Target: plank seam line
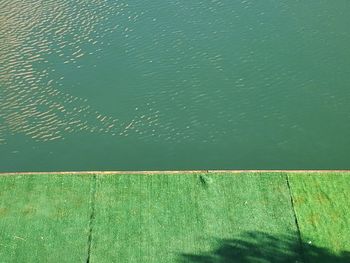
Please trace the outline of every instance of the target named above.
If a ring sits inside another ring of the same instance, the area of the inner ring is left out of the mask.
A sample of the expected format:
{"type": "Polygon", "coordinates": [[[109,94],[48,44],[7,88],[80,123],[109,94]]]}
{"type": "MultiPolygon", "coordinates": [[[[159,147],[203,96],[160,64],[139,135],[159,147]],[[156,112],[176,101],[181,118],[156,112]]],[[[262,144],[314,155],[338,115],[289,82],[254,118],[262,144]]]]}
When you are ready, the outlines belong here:
{"type": "Polygon", "coordinates": [[[90,263],[91,248],[92,244],[93,225],[95,218],[95,213],[96,193],[96,189],[97,179],[97,175],[94,175],[92,180],[93,180],[91,188],[90,201],[90,211],[89,223],[87,247],[87,256],[86,263],[90,263]]]}
{"type": "Polygon", "coordinates": [[[294,204],[294,200],[290,184],[289,179],[289,177],[287,173],[286,175],[286,179],[288,190],[289,192],[291,205],[294,219],[297,230],[298,239],[300,248],[300,255],[303,262],[304,262],[305,256],[304,258],[303,244],[301,234],[301,232],[297,216],[296,211],[294,204]]]}

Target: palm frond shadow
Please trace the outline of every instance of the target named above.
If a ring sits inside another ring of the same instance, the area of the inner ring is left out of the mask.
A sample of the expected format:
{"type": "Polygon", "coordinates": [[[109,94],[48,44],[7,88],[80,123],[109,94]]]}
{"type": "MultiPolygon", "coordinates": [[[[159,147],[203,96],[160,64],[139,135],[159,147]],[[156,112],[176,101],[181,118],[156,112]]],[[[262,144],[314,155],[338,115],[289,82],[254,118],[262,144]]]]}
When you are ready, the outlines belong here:
{"type": "Polygon", "coordinates": [[[294,235],[286,235],[277,237],[261,232],[249,232],[236,239],[229,239],[217,240],[218,244],[217,248],[212,251],[201,254],[182,254],[180,262],[193,263],[250,263],[257,262],[261,263],[269,262],[280,263],[295,262],[306,263],[310,262],[325,263],[350,263],[350,252],[341,252],[340,254],[336,255],[324,248],[318,247],[310,243],[302,242],[294,235]]]}

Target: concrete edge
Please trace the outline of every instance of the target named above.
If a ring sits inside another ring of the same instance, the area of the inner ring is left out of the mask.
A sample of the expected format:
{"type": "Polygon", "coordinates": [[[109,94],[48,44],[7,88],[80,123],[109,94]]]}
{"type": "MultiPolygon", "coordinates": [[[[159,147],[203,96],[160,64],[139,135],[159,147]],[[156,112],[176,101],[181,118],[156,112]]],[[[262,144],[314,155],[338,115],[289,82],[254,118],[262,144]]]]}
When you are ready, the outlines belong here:
{"type": "Polygon", "coordinates": [[[321,174],[332,173],[349,173],[350,175],[350,170],[176,170],[172,171],[78,171],[44,172],[11,172],[5,173],[7,172],[0,173],[0,176],[14,176],[19,175],[23,176],[30,175],[120,175],[124,174],[137,175],[156,175],[162,174],[166,175],[177,174],[192,174],[215,173],[229,174],[252,173],[294,173],[298,174],[305,173],[317,173],[321,174]]]}

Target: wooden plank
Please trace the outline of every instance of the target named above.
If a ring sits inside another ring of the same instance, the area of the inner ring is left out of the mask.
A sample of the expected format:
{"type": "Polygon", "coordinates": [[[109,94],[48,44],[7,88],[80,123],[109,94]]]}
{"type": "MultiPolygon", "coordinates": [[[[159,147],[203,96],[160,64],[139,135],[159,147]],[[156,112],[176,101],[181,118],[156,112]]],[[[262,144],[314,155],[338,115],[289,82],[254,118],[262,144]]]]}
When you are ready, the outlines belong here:
{"type": "Polygon", "coordinates": [[[346,173],[328,173],[330,174],[319,176],[309,176],[307,173],[301,176],[289,175],[289,179],[291,187],[295,210],[302,238],[304,245],[304,249],[307,262],[350,262],[350,204],[349,200],[350,194],[350,175],[346,173]],[[318,254],[317,258],[314,254],[318,254]]]}
{"type": "Polygon", "coordinates": [[[90,176],[73,176],[44,175],[40,176],[24,176],[0,177],[0,262],[86,262],[90,214],[90,192],[92,180],[90,176]]]}
{"type": "MultiPolygon", "coordinates": [[[[212,262],[210,261],[195,261],[197,257],[210,253],[223,246],[229,240],[237,245],[243,241],[245,237],[255,235],[259,238],[273,236],[279,237],[288,235],[293,244],[298,241],[286,179],[284,175],[258,174],[248,174],[239,175],[204,174],[170,175],[158,175],[150,176],[142,175],[98,176],[96,195],[96,212],[93,227],[91,262],[212,262]]],[[[295,247],[288,246],[284,251],[295,258],[299,256],[295,247]]],[[[258,248],[260,254],[270,256],[266,250],[258,248]]],[[[245,251],[238,251],[241,255],[245,251]]],[[[283,243],[278,245],[283,248],[283,243]]]]}

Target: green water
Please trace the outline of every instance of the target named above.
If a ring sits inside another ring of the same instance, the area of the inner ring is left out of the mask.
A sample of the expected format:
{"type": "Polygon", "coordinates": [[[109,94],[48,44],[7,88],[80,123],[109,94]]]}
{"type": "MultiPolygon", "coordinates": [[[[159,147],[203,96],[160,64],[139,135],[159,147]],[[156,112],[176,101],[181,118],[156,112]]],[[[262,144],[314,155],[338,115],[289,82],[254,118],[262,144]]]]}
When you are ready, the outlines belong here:
{"type": "Polygon", "coordinates": [[[109,170],[216,169],[350,169],[350,29],[350,1],[292,1],[288,0],[244,1],[221,0],[203,1],[134,0],[130,1],[92,0],[59,1],[0,0],[0,171],[109,170]]]}

